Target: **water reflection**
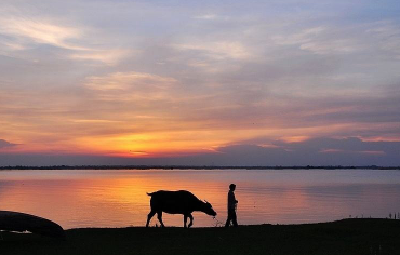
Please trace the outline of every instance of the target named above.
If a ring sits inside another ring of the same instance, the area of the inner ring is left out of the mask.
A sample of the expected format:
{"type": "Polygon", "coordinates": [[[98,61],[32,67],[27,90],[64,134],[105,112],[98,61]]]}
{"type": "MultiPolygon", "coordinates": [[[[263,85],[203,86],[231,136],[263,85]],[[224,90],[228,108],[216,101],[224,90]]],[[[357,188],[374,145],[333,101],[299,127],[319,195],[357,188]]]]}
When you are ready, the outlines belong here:
{"type": "MultiPolygon", "coordinates": [[[[237,170],[227,171],[168,171],[162,170],[140,171],[127,170],[91,171],[67,171],[8,171],[0,172],[0,210],[18,211],[42,216],[53,220],[66,228],[85,227],[107,227],[144,226],[149,208],[149,198],[145,193],[162,189],[176,190],[181,189],[191,190],[198,197],[209,201],[217,212],[219,220],[223,222],[226,218],[226,198],[229,183],[237,183],[236,197],[239,201],[238,210],[238,224],[259,224],[263,223],[282,224],[330,221],[348,216],[385,217],[391,212],[400,212],[400,172],[394,171],[244,171],[237,170]]],[[[215,225],[215,221],[209,216],[199,213],[194,213],[194,227],[215,225]]],[[[182,226],[182,216],[163,214],[166,225],[182,226]]],[[[154,217],[149,225],[154,225],[158,222],[154,217]]]]}

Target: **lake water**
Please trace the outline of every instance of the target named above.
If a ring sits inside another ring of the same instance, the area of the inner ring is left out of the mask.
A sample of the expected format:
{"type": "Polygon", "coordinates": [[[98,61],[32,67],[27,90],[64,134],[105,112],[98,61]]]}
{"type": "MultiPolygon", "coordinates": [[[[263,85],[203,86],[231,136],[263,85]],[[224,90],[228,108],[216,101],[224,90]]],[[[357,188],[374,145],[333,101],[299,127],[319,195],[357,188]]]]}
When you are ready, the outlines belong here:
{"type": "MultiPolygon", "coordinates": [[[[229,183],[237,184],[236,196],[239,201],[238,208],[238,224],[293,224],[323,222],[349,217],[388,217],[389,213],[393,215],[400,211],[400,171],[344,170],[329,171],[317,170],[270,170],[266,171],[234,170],[172,170],[92,170],[36,171],[0,171],[0,210],[24,212],[48,218],[66,228],[91,227],[113,227],[144,226],[149,209],[149,198],[145,193],[158,190],[174,190],[185,189],[191,191],[199,198],[210,202],[218,214],[216,218],[197,212],[194,213],[194,227],[219,226],[226,218],[226,202],[229,183]]],[[[165,226],[183,226],[183,216],[163,214],[165,226]]],[[[155,226],[158,222],[154,216],[150,225],[155,226]]]]}

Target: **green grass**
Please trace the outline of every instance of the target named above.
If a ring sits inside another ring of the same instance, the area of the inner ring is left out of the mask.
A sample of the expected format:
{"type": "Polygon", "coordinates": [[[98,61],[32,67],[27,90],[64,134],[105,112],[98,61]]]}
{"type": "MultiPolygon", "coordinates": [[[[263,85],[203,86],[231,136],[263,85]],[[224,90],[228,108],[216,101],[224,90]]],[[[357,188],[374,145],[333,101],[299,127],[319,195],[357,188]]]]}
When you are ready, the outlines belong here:
{"type": "Polygon", "coordinates": [[[237,228],[195,228],[191,229],[175,228],[144,228],[140,227],[120,228],[101,228],[71,229],[66,231],[66,240],[57,240],[32,234],[3,233],[3,241],[0,241],[0,255],[11,254],[15,255],[22,254],[41,254],[45,255],[56,254],[93,254],[97,255],[108,254],[189,254],[193,255],[200,254],[236,254],[311,255],[315,254],[322,255],[341,254],[339,255],[400,254],[400,220],[382,219],[347,219],[331,223],[296,225],[271,225],[241,226],[237,228]]]}

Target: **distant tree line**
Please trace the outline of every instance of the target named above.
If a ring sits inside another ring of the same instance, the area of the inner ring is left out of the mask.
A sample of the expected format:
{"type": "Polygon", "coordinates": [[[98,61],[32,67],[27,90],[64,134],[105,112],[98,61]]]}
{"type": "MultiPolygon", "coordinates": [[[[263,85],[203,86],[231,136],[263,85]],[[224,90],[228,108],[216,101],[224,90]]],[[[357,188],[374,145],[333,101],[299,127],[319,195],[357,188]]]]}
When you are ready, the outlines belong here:
{"type": "Polygon", "coordinates": [[[325,165],[288,166],[283,166],[279,165],[273,166],[229,166],[207,165],[200,166],[198,165],[63,165],[41,166],[34,166],[17,165],[13,166],[0,166],[0,170],[148,170],[152,169],[161,170],[218,170],[216,169],[227,170],[231,169],[236,170],[357,170],[400,170],[400,166],[379,166],[375,165],[361,166],[325,165]]]}

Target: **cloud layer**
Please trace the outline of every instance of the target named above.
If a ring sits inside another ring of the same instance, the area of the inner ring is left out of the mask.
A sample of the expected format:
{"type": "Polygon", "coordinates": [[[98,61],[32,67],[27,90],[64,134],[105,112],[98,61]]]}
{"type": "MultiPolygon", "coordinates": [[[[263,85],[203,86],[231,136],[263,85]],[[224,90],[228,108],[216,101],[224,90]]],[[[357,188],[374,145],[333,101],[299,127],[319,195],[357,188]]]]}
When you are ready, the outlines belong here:
{"type": "Polygon", "coordinates": [[[183,156],[201,165],[201,160],[224,164],[228,161],[247,162],[254,157],[262,164],[302,164],[300,149],[319,159],[334,159],[339,164],[362,161],[383,164],[399,164],[397,144],[400,140],[400,77],[400,20],[397,14],[400,10],[396,1],[323,1],[308,0],[298,1],[203,2],[169,1],[10,1],[0,3],[0,100],[1,128],[0,152],[9,155],[60,155],[119,157],[135,160],[161,158],[184,163],[183,156]],[[263,160],[269,152],[275,156],[269,161],[263,160]],[[310,144],[317,144],[315,151],[310,152],[310,144]],[[343,146],[332,146],[338,140],[343,146]]]}
{"type": "Polygon", "coordinates": [[[15,146],[15,144],[10,143],[4,140],[5,139],[0,139],[0,148],[3,148],[15,146]]]}

